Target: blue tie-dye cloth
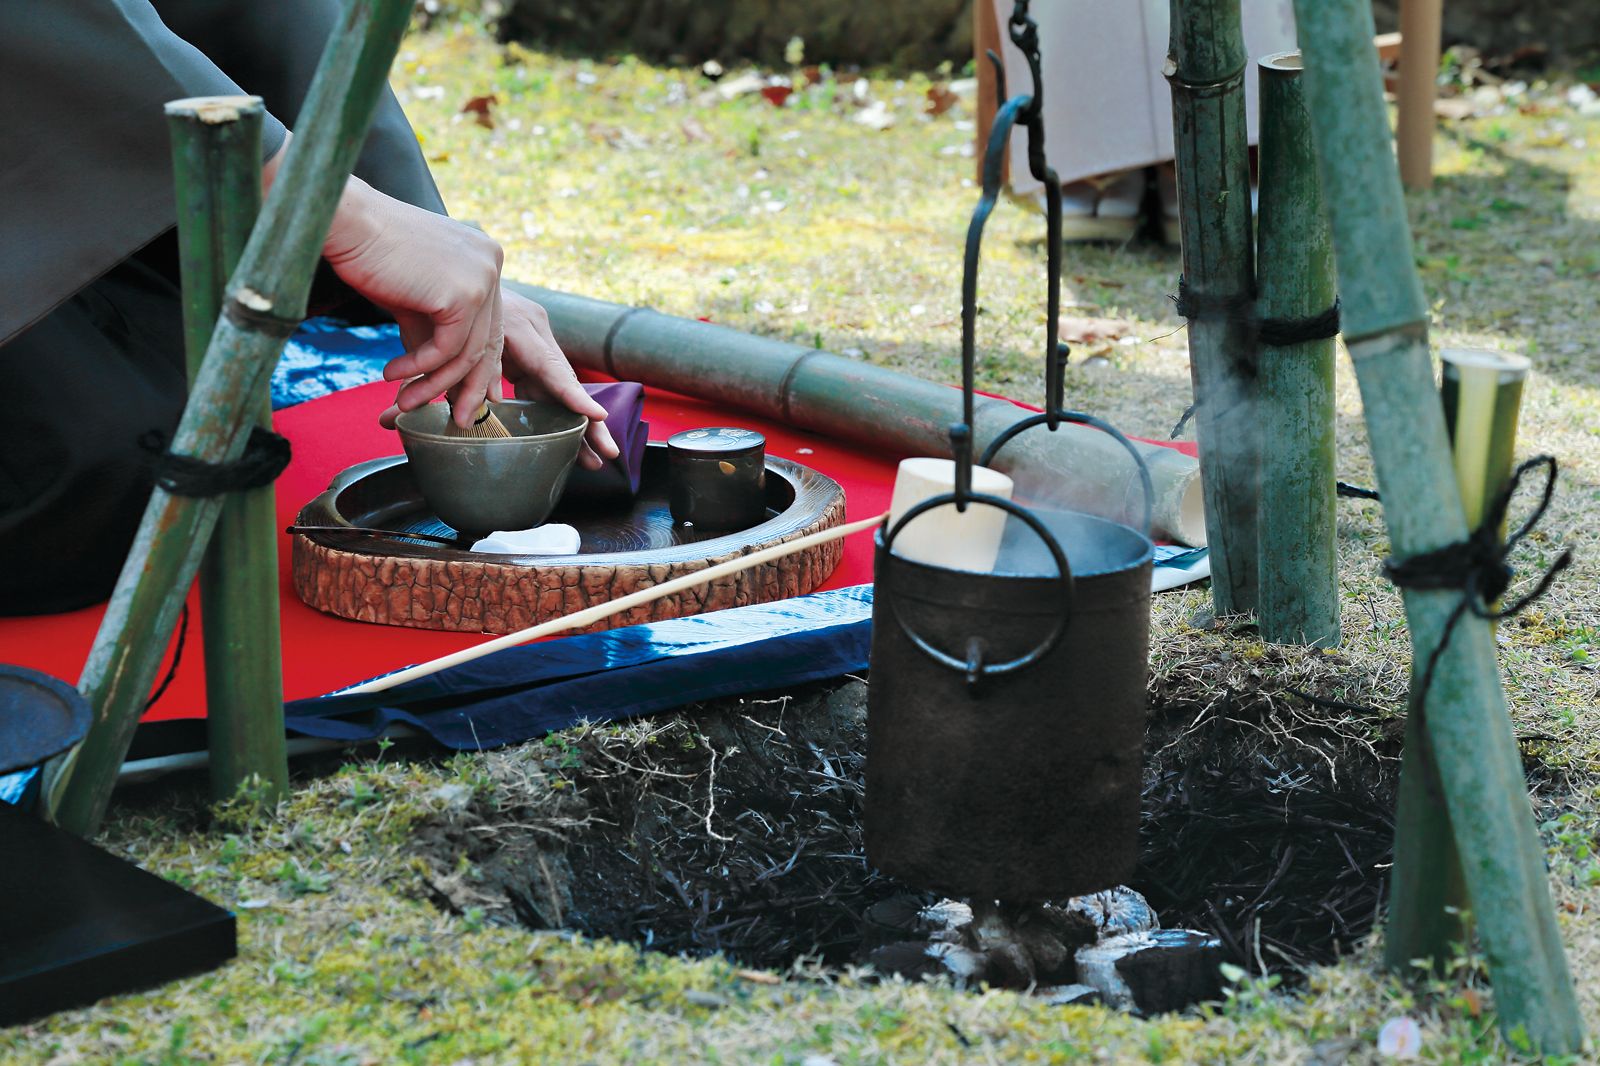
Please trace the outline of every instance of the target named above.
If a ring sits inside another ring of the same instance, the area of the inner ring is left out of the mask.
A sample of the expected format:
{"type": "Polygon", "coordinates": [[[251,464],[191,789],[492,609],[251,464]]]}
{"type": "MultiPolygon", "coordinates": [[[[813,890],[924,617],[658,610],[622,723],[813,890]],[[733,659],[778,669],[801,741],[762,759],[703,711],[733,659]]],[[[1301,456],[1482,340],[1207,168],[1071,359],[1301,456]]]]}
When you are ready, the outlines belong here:
{"type": "Polygon", "coordinates": [[[404,352],[397,325],[351,326],[332,318],[316,318],[305,321],[288,342],[271,378],[272,409],[278,410],[337,392],[382,380],[383,365],[404,352]]]}

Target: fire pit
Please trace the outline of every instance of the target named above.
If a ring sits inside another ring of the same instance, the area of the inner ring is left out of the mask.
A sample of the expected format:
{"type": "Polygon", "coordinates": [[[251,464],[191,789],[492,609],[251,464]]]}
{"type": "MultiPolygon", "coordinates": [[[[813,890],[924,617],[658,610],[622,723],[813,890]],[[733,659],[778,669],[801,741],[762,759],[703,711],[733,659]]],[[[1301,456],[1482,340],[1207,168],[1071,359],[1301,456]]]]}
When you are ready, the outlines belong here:
{"type": "Polygon", "coordinates": [[[1036,905],[993,908],[1039,956],[1054,950],[1039,935],[1054,930],[1064,956],[1029,982],[1009,949],[997,950],[989,929],[972,929],[974,906],[882,876],[865,859],[863,816],[868,684],[851,681],[815,685],[771,699],[723,700],[651,722],[589,729],[486,757],[487,797],[445,805],[414,835],[427,870],[423,889],[439,905],[457,911],[482,910],[489,920],[616,939],[670,954],[723,955],[736,965],[777,970],[871,964],[879,973],[934,974],[967,983],[1050,990],[1052,998],[1083,996],[1077,955],[1105,941],[1135,974],[1124,984],[1170,998],[1145,1000],[1147,1011],[1183,1006],[1156,973],[1183,975],[1183,957],[1155,969],[1151,945],[1180,956],[1193,948],[1182,926],[1220,944],[1209,957],[1297,984],[1306,967],[1347,954],[1370,930],[1383,890],[1397,762],[1362,738],[1373,723],[1341,724],[1332,711],[1295,710],[1304,743],[1284,731],[1290,711],[1277,700],[1245,692],[1213,701],[1189,685],[1157,687],[1152,703],[1137,866],[1124,889],[1036,905]],[[1166,931],[1154,937],[1143,914],[1152,910],[1166,931]]]}

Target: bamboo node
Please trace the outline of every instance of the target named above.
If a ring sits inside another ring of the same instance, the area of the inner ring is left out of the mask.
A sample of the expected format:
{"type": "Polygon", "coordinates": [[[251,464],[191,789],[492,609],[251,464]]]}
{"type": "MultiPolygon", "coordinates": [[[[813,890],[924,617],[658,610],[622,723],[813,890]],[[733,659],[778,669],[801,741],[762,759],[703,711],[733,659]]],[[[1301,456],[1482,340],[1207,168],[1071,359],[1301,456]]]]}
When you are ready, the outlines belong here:
{"type": "Polygon", "coordinates": [[[301,323],[301,317],[287,317],[276,314],[271,300],[248,286],[240,286],[231,295],[224,308],[225,316],[239,328],[277,338],[286,338],[294,333],[301,323]]]}

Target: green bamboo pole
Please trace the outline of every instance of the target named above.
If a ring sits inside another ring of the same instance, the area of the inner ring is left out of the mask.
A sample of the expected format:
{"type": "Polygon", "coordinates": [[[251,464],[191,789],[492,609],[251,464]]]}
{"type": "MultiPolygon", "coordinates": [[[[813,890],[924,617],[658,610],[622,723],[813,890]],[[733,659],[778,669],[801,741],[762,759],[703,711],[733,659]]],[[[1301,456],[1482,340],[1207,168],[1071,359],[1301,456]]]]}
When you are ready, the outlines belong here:
{"type": "Polygon", "coordinates": [[[1240,0],[1172,0],[1170,47],[1164,70],[1171,86],[1183,277],[1190,297],[1196,302],[1234,309],[1237,313],[1204,312],[1190,319],[1188,333],[1196,437],[1198,442],[1212,572],[1213,606],[1218,613],[1243,613],[1257,608],[1258,556],[1257,507],[1261,473],[1262,428],[1258,411],[1254,341],[1247,315],[1254,292],[1253,245],[1244,77],[1247,60],[1240,23],[1240,0]]]}
{"type": "MultiPolygon", "coordinates": [[[[1412,705],[1407,726],[1407,750],[1423,754],[1405,759],[1398,796],[1397,851],[1404,850],[1413,861],[1395,869],[1390,922],[1384,948],[1390,967],[1402,971],[1419,959],[1435,970],[1441,969],[1452,945],[1471,939],[1470,899],[1437,766],[1426,754],[1420,729],[1422,720],[1412,705]]],[[[1528,368],[1527,360],[1498,353],[1444,351],[1441,397],[1457,483],[1468,527],[1475,528],[1484,520],[1486,507],[1509,479],[1523,378],[1528,368]]]]}
{"type": "MultiPolygon", "coordinates": [[[[235,460],[244,452],[259,390],[295,324],[302,318],[321,247],[410,15],[411,0],[349,0],[317,68],[302,114],[302,123],[228,287],[224,307],[172,444],[173,452],[211,462],[235,460]]],[[[221,509],[222,497],[194,498],[176,496],[155,488],[78,685],[95,708],[95,719],[83,744],[48,765],[42,795],[43,812],[55,823],[83,836],[97,830],[187,589],[192,582],[221,509]]]]}
{"type": "MultiPolygon", "coordinates": [[[[507,285],[543,305],[563,352],[579,367],[743,409],[801,429],[853,442],[881,453],[950,457],[949,425],[962,419],[959,390],[816,349],[657,312],[509,281],[507,285]]],[[[1018,496],[1071,507],[1133,525],[1143,522],[1143,491],[1129,456],[1108,434],[1067,423],[1054,432],[1037,429],[1013,439],[994,464],[1015,480],[1018,496]]],[[[1157,534],[1187,544],[1206,543],[1199,470],[1195,460],[1167,447],[1135,442],[1150,470],[1155,494],[1153,524],[1157,534]]],[[[1024,413],[1008,400],[977,397],[973,444],[978,453],[1024,413]]]]}
{"type": "MultiPolygon", "coordinates": [[[[1261,636],[1266,642],[1335,648],[1341,638],[1335,526],[1335,340],[1331,337],[1288,345],[1259,344],[1259,386],[1263,444],[1259,526],[1260,541],[1258,615],[1261,636]]],[[[1260,60],[1260,112],[1257,312],[1262,319],[1306,319],[1333,306],[1336,294],[1331,238],[1324,212],[1298,52],[1287,52],[1260,60]]]]}
{"type": "MultiPolygon", "coordinates": [[[[200,571],[212,796],[220,801],[231,798],[248,782],[259,801],[270,804],[287,792],[288,778],[283,712],[275,489],[270,485],[233,494],[225,503],[200,571]]],[[[165,105],[173,149],[186,348],[191,383],[197,375],[222,308],[225,285],[242,252],[260,208],[262,103],[257,97],[214,97],[175,101],[165,105]]],[[[271,430],[270,392],[263,381],[255,405],[256,424],[271,430]]]]}
{"type": "MultiPolygon", "coordinates": [[[[1393,554],[1403,559],[1462,540],[1468,533],[1428,354],[1426,305],[1413,262],[1412,244],[1391,141],[1367,0],[1296,0],[1297,25],[1304,52],[1306,92],[1335,247],[1346,340],[1359,381],[1393,554]]],[[[1441,872],[1424,866],[1430,839],[1453,832],[1504,1031],[1523,1034],[1547,1054],[1577,1052],[1583,1040],[1581,1022],[1548,890],[1545,867],[1497,669],[1490,625],[1469,613],[1462,618],[1440,657],[1424,711],[1410,716],[1403,774],[1418,784],[1408,792],[1402,782],[1388,936],[1437,958],[1447,945],[1418,941],[1414,929],[1434,923],[1425,884],[1441,872]],[[1417,797],[1427,792],[1432,770],[1447,820],[1417,808],[1417,797]]],[[[1404,595],[1415,664],[1428,662],[1460,597],[1453,591],[1408,589],[1404,595]]],[[[1399,967],[1410,963],[1390,946],[1389,961],[1399,967]]]]}

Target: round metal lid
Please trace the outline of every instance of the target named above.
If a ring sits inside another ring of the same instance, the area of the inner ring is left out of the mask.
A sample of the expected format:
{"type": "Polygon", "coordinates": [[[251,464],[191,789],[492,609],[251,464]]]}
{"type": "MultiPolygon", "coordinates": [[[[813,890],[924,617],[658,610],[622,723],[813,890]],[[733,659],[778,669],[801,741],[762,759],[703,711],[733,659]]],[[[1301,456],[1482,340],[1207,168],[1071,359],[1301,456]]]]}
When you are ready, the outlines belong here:
{"type": "Polygon", "coordinates": [[[76,744],[88,732],[93,712],[88,702],[75,688],[52,676],[24,667],[0,664],[0,773],[8,773],[34,766],[76,744]]]}
{"type": "Polygon", "coordinates": [[[765,439],[761,433],[748,429],[733,427],[709,427],[682,431],[670,436],[667,443],[673,451],[692,454],[696,453],[713,454],[721,456],[744,454],[764,447],[765,439]]]}

